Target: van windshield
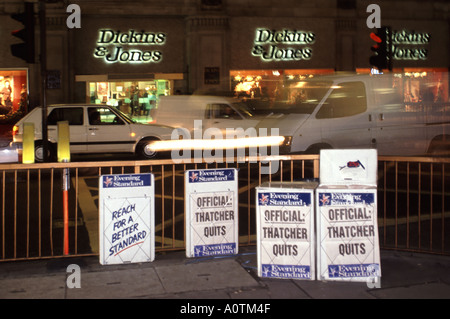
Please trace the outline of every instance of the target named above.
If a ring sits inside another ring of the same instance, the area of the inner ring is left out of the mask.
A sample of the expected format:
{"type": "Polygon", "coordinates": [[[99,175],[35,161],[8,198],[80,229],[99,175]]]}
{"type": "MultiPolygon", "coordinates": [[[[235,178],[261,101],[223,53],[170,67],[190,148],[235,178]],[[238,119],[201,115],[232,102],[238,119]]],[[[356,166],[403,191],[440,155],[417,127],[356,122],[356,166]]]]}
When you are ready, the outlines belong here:
{"type": "Polygon", "coordinates": [[[303,82],[299,82],[292,86],[290,92],[291,97],[290,101],[286,103],[284,111],[286,113],[311,114],[323,98],[330,88],[333,82],[327,81],[312,81],[308,82],[304,81],[303,82]]]}
{"type": "Polygon", "coordinates": [[[233,103],[232,104],[233,108],[239,112],[240,114],[246,118],[252,118],[254,115],[251,109],[247,104],[240,102],[235,102],[233,103]]]}

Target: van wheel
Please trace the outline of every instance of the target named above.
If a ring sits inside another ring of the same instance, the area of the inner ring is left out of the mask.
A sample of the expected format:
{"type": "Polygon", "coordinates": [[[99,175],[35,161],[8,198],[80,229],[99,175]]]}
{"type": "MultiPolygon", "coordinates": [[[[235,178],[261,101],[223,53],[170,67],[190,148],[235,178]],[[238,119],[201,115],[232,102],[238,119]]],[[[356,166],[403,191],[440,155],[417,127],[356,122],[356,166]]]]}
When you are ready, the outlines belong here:
{"type": "Polygon", "coordinates": [[[310,146],[309,146],[307,150],[304,152],[307,154],[317,155],[320,154],[320,150],[325,149],[332,149],[332,147],[328,144],[314,144],[310,146]]]}
{"type": "Polygon", "coordinates": [[[144,159],[151,159],[156,158],[158,153],[150,147],[158,139],[154,139],[148,138],[144,139],[139,142],[136,148],[136,154],[139,158],[144,159]]]}
{"type": "MultiPolygon", "coordinates": [[[[43,143],[41,142],[36,142],[35,145],[34,154],[35,158],[35,162],[41,163],[44,162],[44,152],[43,143]]],[[[47,147],[48,145],[47,156],[48,161],[54,161],[55,159],[55,148],[53,144],[49,142],[48,141],[47,147]]]]}
{"type": "Polygon", "coordinates": [[[438,137],[434,138],[430,144],[428,151],[428,154],[432,156],[448,156],[450,153],[450,137],[446,136],[440,136],[442,137],[438,137]]]}

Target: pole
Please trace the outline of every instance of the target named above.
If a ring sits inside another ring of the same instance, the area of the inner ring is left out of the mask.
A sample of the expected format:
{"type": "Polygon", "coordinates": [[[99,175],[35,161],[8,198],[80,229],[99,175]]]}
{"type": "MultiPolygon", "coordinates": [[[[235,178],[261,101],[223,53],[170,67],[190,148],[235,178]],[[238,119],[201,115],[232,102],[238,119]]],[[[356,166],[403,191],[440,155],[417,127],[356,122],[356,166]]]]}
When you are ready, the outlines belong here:
{"type": "Polygon", "coordinates": [[[64,251],[64,255],[68,255],[69,253],[69,218],[68,191],[70,187],[70,173],[69,168],[64,168],[63,171],[63,180],[62,184],[63,188],[63,213],[64,235],[64,239],[63,243],[64,251]]]}
{"type": "Polygon", "coordinates": [[[40,34],[40,52],[41,74],[41,95],[42,117],[42,137],[43,157],[43,161],[46,162],[48,161],[48,142],[47,119],[47,112],[46,89],[47,72],[46,39],[46,9],[45,0],[39,0],[39,12],[40,34]]]}
{"type": "MultiPolygon", "coordinates": [[[[64,232],[64,256],[69,254],[69,199],[68,191],[70,187],[70,172],[69,168],[63,168],[62,182],[63,200],[63,210],[64,232]]],[[[58,139],[58,143],[57,156],[58,162],[68,163],[70,160],[70,136],[69,121],[58,121],[57,124],[58,139]]]]}

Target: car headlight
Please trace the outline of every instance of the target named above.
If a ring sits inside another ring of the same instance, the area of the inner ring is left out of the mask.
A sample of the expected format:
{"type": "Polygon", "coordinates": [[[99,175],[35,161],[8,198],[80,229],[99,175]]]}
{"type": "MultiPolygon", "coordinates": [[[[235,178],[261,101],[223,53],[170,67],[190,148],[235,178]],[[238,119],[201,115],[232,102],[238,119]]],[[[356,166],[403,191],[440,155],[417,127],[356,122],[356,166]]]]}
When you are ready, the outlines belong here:
{"type": "Polygon", "coordinates": [[[281,145],[286,146],[290,146],[292,141],[292,136],[284,136],[284,139],[285,137],[283,144],[281,145]]]}

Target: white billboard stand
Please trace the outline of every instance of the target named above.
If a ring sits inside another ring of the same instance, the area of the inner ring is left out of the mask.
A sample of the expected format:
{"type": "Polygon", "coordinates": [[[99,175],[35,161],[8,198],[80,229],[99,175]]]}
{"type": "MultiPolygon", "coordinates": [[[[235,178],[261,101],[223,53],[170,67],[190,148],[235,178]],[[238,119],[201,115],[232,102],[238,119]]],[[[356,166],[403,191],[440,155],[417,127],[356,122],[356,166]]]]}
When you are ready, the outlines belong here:
{"type": "Polygon", "coordinates": [[[185,201],[186,231],[186,257],[196,257],[220,255],[237,254],[238,250],[238,177],[236,169],[199,169],[185,171],[185,201]]]}
{"type": "Polygon", "coordinates": [[[100,242],[100,264],[104,265],[111,264],[146,262],[154,261],[155,252],[154,223],[154,175],[149,173],[147,174],[130,174],[102,175],[99,179],[99,214],[100,242]]]}
{"type": "Polygon", "coordinates": [[[377,215],[377,188],[376,184],[377,170],[377,150],[370,149],[368,150],[322,150],[320,156],[320,184],[316,191],[318,258],[318,279],[323,280],[358,281],[377,281],[381,276],[377,215]]]}
{"type": "Polygon", "coordinates": [[[265,183],[256,188],[257,236],[257,246],[258,276],[263,277],[289,279],[315,279],[315,245],[314,222],[314,191],[318,183],[312,182],[293,182],[289,183],[265,183]]]}

